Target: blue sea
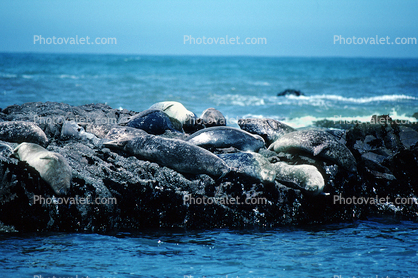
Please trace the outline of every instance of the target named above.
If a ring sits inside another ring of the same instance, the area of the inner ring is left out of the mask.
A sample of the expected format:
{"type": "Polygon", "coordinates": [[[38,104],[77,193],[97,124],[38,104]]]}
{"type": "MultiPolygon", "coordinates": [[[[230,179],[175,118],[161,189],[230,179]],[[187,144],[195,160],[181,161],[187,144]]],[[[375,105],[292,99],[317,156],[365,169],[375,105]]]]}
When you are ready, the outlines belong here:
{"type": "Polygon", "coordinates": [[[304,227],[288,227],[271,230],[221,230],[217,229],[200,231],[164,230],[151,230],[132,232],[122,232],[110,235],[53,233],[33,234],[0,234],[0,277],[29,277],[33,278],[48,277],[98,278],[119,277],[224,278],[298,277],[368,278],[418,277],[418,223],[402,222],[389,219],[376,219],[346,224],[340,224],[304,227]]]}
{"type": "MultiPolygon", "coordinates": [[[[198,116],[207,108],[213,107],[223,112],[230,126],[236,126],[238,118],[263,117],[277,119],[295,127],[309,126],[320,120],[327,119],[335,121],[367,121],[375,114],[388,114],[396,119],[417,121],[411,116],[418,111],[418,59],[321,58],[267,57],[231,57],[47,54],[2,53],[0,57],[0,109],[15,104],[52,101],[79,105],[102,102],[116,108],[141,111],[160,101],[179,101],[198,116]],[[287,89],[299,89],[305,96],[278,97],[277,93],[287,89]]],[[[382,218],[350,223],[303,227],[286,227],[270,230],[148,230],[121,232],[106,235],[61,233],[0,234],[0,277],[139,277],[204,277],[209,278],[254,277],[332,277],[336,278],[357,277],[418,277],[418,223],[382,218]]]]}
{"type": "Polygon", "coordinates": [[[0,109],[10,105],[28,102],[47,101],[63,102],[73,105],[80,105],[99,102],[107,104],[114,108],[124,108],[136,111],[143,111],[156,102],[169,100],[182,102],[186,108],[199,116],[207,108],[214,107],[223,113],[231,126],[236,125],[238,118],[259,117],[267,117],[283,121],[292,126],[299,127],[312,125],[315,121],[325,119],[340,121],[367,121],[375,114],[388,114],[398,119],[416,121],[411,116],[418,111],[418,59],[322,58],[225,57],[105,55],[13,54],[0,54],[0,109]],[[276,97],[278,93],[288,88],[300,90],[305,96],[276,97]]]}

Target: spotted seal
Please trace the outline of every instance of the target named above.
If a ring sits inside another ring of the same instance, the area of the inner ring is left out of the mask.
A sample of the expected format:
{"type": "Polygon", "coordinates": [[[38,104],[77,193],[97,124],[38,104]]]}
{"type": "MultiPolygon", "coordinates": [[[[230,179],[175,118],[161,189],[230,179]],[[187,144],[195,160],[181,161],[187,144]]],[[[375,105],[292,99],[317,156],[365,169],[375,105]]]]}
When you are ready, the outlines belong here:
{"type": "Polygon", "coordinates": [[[181,128],[181,125],[176,129],[169,117],[166,113],[160,110],[156,109],[149,109],[141,112],[131,118],[127,124],[128,127],[132,127],[134,128],[141,129],[150,134],[158,135],[163,134],[167,130],[174,132],[180,132],[181,128]],[[177,129],[180,128],[180,130],[177,129]]]}
{"type": "Polygon", "coordinates": [[[304,192],[311,195],[317,195],[322,193],[325,185],[325,182],[323,176],[315,166],[303,164],[299,165],[290,165],[284,162],[277,162],[272,165],[276,170],[276,179],[280,181],[293,184],[295,188],[300,189],[304,192]]]}
{"type": "Polygon", "coordinates": [[[0,140],[17,143],[29,142],[41,145],[42,146],[46,146],[48,143],[48,139],[46,135],[42,129],[32,122],[16,121],[7,121],[3,122],[0,122],[0,140]]]}
{"type": "Polygon", "coordinates": [[[312,155],[324,158],[334,162],[350,172],[357,172],[356,161],[353,155],[347,147],[339,142],[337,140],[333,135],[323,130],[317,130],[311,129],[309,130],[301,130],[286,134],[281,137],[267,148],[276,152],[284,152],[301,151],[306,152],[312,155]]]}
{"type": "Polygon", "coordinates": [[[239,129],[231,127],[224,126],[220,127],[212,127],[200,130],[190,136],[185,140],[191,143],[204,148],[221,148],[234,147],[240,150],[247,151],[253,151],[255,152],[264,147],[265,145],[264,139],[258,135],[255,135],[239,129]]]}
{"type": "Polygon", "coordinates": [[[295,129],[285,124],[275,120],[271,119],[261,119],[252,118],[248,119],[239,119],[238,124],[242,130],[244,130],[253,134],[257,134],[261,136],[265,141],[267,145],[269,145],[285,134],[295,131],[295,129]]]}
{"type": "Polygon", "coordinates": [[[202,125],[207,128],[209,127],[218,126],[226,126],[226,120],[223,114],[219,111],[214,108],[207,108],[198,119],[200,119],[202,125]]]}
{"type": "Polygon", "coordinates": [[[182,125],[185,130],[187,130],[190,128],[194,128],[194,127],[196,123],[196,115],[192,112],[186,109],[183,104],[173,101],[163,101],[165,102],[161,102],[153,104],[149,109],[160,110],[164,112],[171,118],[173,118],[179,121],[182,125]]]}
{"type": "Polygon", "coordinates": [[[165,138],[160,136],[148,135],[143,135],[127,140],[124,139],[111,141],[104,144],[106,147],[115,148],[120,148],[128,153],[136,156],[139,158],[155,162],[162,166],[168,167],[181,173],[198,174],[207,174],[216,177],[221,177],[227,174],[230,170],[230,169],[223,160],[212,153],[202,148],[182,140],[177,139],[165,138]]]}
{"type": "Polygon", "coordinates": [[[253,152],[238,152],[236,153],[219,154],[218,156],[225,161],[226,164],[230,167],[236,172],[249,176],[256,179],[263,183],[273,183],[275,180],[277,171],[273,165],[263,156],[257,153],[253,152]]]}

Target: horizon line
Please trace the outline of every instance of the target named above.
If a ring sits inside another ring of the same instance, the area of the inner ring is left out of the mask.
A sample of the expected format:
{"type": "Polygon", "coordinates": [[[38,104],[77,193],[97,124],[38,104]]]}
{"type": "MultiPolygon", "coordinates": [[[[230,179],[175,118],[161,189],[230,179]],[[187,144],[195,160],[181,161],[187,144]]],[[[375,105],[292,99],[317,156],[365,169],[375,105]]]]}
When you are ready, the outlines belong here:
{"type": "Polygon", "coordinates": [[[329,55],[331,56],[321,55],[316,56],[314,55],[256,55],[252,54],[246,55],[245,54],[241,55],[217,54],[161,54],[139,53],[106,53],[84,52],[53,52],[31,51],[0,51],[0,54],[34,54],[57,55],[97,55],[132,56],[158,56],[165,57],[169,56],[174,57],[223,57],[221,58],[229,57],[262,58],[321,58],[336,59],[334,58],[343,59],[418,59],[418,57],[404,57],[382,56],[349,56],[329,55]]]}

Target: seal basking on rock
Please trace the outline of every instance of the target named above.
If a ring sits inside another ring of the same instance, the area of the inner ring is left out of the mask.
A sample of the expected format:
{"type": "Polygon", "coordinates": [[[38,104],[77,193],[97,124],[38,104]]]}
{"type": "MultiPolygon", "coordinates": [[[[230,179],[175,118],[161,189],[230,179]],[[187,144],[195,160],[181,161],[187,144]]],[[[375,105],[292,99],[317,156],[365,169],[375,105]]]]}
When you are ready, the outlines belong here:
{"type": "Polygon", "coordinates": [[[14,151],[19,160],[27,162],[29,165],[37,170],[43,180],[48,183],[57,195],[62,195],[67,193],[70,188],[70,184],[72,176],[72,170],[68,163],[62,155],[54,152],[49,151],[36,144],[30,143],[23,143],[16,147],[14,151]]]}
{"type": "Polygon", "coordinates": [[[207,108],[202,114],[199,118],[202,122],[201,124],[206,128],[216,126],[226,126],[226,120],[222,113],[219,111],[213,108],[207,108]]]}
{"type": "Polygon", "coordinates": [[[148,135],[144,130],[130,127],[117,127],[113,128],[106,134],[105,139],[112,140],[122,141],[123,140],[130,140],[136,137],[148,135]]]}
{"type": "Polygon", "coordinates": [[[240,150],[247,151],[257,151],[266,145],[262,137],[247,132],[237,128],[229,127],[224,127],[214,127],[203,129],[193,134],[185,140],[195,145],[200,146],[204,148],[221,148],[234,147],[240,150]]]}
{"type": "MultiPolygon", "coordinates": [[[[167,130],[174,132],[181,132],[175,128],[173,124],[168,115],[164,112],[160,110],[156,109],[149,109],[144,111],[143,111],[131,118],[127,124],[127,126],[143,130],[148,133],[158,135],[163,134],[167,130]]],[[[181,126],[179,127],[181,131],[181,126]]]]}
{"type": "Polygon", "coordinates": [[[173,101],[163,101],[165,102],[161,102],[153,104],[149,109],[153,109],[160,110],[164,112],[171,118],[178,120],[185,129],[193,128],[196,122],[196,115],[192,112],[186,109],[181,103],[173,101]]]}
{"type": "Polygon", "coordinates": [[[87,132],[85,132],[84,128],[80,126],[74,121],[65,121],[62,126],[61,133],[61,139],[66,139],[73,138],[84,141],[88,141],[92,143],[92,144],[96,146],[100,146],[101,144],[102,139],[97,138],[94,134],[87,132]]]}
{"type": "Polygon", "coordinates": [[[267,145],[269,145],[285,134],[295,131],[295,129],[287,125],[275,120],[271,119],[239,119],[238,124],[240,127],[242,129],[253,134],[257,134],[261,136],[265,140],[267,145]]]}
{"type": "Polygon", "coordinates": [[[314,156],[318,156],[334,162],[350,172],[357,172],[356,161],[353,155],[347,147],[339,142],[337,140],[334,136],[323,130],[300,130],[284,135],[270,145],[268,149],[276,152],[303,151],[308,153],[314,156]]]}
{"type": "Polygon", "coordinates": [[[31,122],[17,121],[8,121],[4,122],[0,122],[0,140],[18,143],[29,142],[45,146],[48,144],[48,139],[46,135],[42,129],[38,127],[35,123],[31,122]]]}
{"type": "Polygon", "coordinates": [[[277,174],[276,179],[283,182],[290,183],[296,186],[297,189],[300,189],[307,193],[311,195],[317,195],[323,192],[325,184],[323,177],[315,166],[302,164],[303,165],[290,165],[286,163],[282,162],[278,162],[273,164],[277,174]]]}
{"type": "Polygon", "coordinates": [[[217,155],[221,158],[235,171],[254,178],[263,183],[272,183],[276,180],[290,184],[294,188],[299,189],[310,195],[317,195],[323,192],[325,184],[323,177],[316,167],[309,165],[290,165],[283,162],[279,162],[272,164],[263,156],[257,153],[251,152],[242,152],[238,153],[230,153],[217,155]]]}
{"type": "Polygon", "coordinates": [[[141,159],[152,161],[175,170],[181,173],[198,174],[206,174],[217,177],[221,177],[228,173],[230,170],[223,160],[210,152],[204,149],[182,140],[165,138],[163,137],[151,135],[142,136],[136,137],[130,140],[122,140],[105,143],[105,146],[110,147],[116,147],[121,148],[128,153],[136,156],[141,159]]]}
{"type": "Polygon", "coordinates": [[[275,180],[277,171],[273,165],[263,156],[257,153],[251,152],[240,152],[236,153],[232,153],[224,154],[217,155],[225,161],[228,166],[234,169],[237,173],[241,173],[254,178],[264,183],[266,182],[273,183],[275,180]]]}

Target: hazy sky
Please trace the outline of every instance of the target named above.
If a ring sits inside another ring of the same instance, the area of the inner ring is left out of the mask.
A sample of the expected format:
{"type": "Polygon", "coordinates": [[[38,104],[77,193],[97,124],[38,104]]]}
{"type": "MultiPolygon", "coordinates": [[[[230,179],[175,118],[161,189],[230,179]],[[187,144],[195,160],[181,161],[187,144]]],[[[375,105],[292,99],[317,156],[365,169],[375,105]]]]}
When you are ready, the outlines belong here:
{"type": "Polygon", "coordinates": [[[26,0],[2,1],[0,3],[0,52],[38,52],[83,53],[195,55],[241,55],[264,56],[337,56],[360,57],[418,57],[418,0],[360,0],[319,1],[309,0],[290,1],[222,0],[186,0],[112,1],[26,0]],[[89,37],[89,43],[102,38],[116,38],[116,44],[80,44],[69,44],[76,36],[85,40],[89,37]],[[397,37],[401,43],[401,38],[415,38],[414,44],[396,44],[397,37]],[[262,38],[259,44],[245,44],[245,38],[262,38]],[[335,37],[346,39],[346,44],[334,43],[335,37]],[[195,38],[195,43],[184,42],[186,36],[195,38]],[[221,44],[227,37],[236,39],[226,44],[221,44]],[[371,44],[377,37],[381,44],[371,44]],[[56,39],[53,45],[53,35],[56,39]]]}

